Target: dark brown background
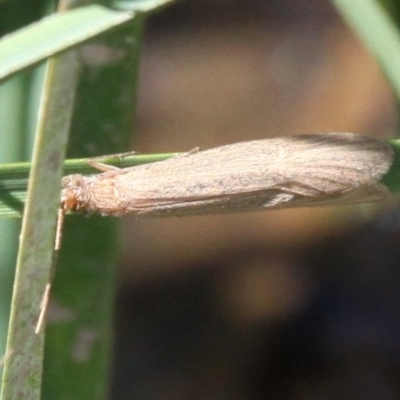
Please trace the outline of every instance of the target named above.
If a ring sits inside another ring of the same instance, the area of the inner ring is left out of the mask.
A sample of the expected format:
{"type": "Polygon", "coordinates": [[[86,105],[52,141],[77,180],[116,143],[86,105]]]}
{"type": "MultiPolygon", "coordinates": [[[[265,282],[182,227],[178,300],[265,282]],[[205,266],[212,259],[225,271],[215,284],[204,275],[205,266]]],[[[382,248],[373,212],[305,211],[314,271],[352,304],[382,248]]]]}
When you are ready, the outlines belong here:
{"type": "MultiPolygon", "coordinates": [[[[239,399],[399,399],[400,319],[399,219],[394,200],[383,204],[262,212],[228,216],[175,218],[162,220],[125,220],[121,288],[118,301],[113,393],[114,399],[239,399]]],[[[316,0],[254,1],[236,0],[192,1],[179,2],[151,18],[148,25],[142,62],[138,130],[133,142],[134,149],[143,152],[187,151],[198,145],[203,149],[237,141],[310,132],[350,131],[386,139],[395,136],[398,122],[395,104],[388,85],[374,61],[351,31],[344,25],[328,1],[316,0]]]]}

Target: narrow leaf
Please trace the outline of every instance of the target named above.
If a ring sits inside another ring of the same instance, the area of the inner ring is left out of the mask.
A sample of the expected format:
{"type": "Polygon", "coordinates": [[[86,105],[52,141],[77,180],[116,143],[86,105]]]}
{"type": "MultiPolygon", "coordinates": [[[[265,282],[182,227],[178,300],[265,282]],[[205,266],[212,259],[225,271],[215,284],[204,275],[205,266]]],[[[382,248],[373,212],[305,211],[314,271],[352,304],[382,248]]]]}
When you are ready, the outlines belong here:
{"type": "Polygon", "coordinates": [[[88,40],[106,31],[121,25],[132,19],[134,14],[133,12],[112,10],[98,5],[91,5],[60,13],[56,13],[37,22],[4,37],[0,41],[0,80],[23,69],[36,64],[45,59],[78,44],[88,40]]]}

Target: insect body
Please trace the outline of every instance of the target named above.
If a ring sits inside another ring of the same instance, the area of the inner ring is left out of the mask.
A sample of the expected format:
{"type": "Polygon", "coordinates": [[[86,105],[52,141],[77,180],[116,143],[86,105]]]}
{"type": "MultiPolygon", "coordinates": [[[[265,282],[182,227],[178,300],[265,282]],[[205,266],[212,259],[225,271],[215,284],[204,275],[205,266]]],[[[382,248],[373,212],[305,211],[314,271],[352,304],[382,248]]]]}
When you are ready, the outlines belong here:
{"type": "Polygon", "coordinates": [[[395,154],[388,144],[353,133],[329,133],[293,136],[237,143],[149,164],[114,170],[89,176],[73,175],[64,177],[62,183],[62,206],[64,210],[84,210],[90,213],[118,216],[129,214],[141,216],[195,215],[320,205],[374,201],[382,199],[389,191],[379,180],[389,171],[395,154]]]}

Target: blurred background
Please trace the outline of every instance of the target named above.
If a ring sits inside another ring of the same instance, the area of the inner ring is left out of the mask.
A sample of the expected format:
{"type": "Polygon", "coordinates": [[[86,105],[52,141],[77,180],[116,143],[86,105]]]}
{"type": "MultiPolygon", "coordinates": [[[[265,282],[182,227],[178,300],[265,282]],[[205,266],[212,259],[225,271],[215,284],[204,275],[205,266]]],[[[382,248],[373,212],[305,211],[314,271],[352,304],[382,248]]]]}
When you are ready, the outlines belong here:
{"type": "MultiPolygon", "coordinates": [[[[399,399],[400,345],[400,241],[399,213],[394,200],[382,204],[261,212],[238,215],[136,220],[130,217],[124,220],[120,289],[116,306],[116,340],[114,361],[112,399],[131,399],[238,399],[399,399]]],[[[314,132],[349,131],[385,139],[397,136],[398,110],[388,85],[374,60],[340,18],[328,0],[187,0],[178,3],[151,17],[148,22],[141,68],[138,128],[131,147],[142,153],[153,152],[186,151],[198,146],[203,149],[239,141],[314,132]]]]}

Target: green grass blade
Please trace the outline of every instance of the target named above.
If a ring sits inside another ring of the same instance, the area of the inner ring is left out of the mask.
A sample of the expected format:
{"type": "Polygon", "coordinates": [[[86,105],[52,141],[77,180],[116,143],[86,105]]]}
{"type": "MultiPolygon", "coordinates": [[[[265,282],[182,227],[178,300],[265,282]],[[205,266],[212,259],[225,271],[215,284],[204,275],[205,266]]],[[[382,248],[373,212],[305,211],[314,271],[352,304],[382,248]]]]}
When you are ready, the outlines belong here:
{"type": "Polygon", "coordinates": [[[13,296],[1,395],[1,400],[40,399],[41,393],[43,362],[44,333],[34,334],[46,285],[50,280],[52,264],[56,215],[59,204],[59,186],[62,170],[62,163],[68,135],[77,70],[76,56],[70,52],[59,59],[52,59],[48,64],[45,96],[36,138],[26,206],[23,219],[13,296]],[[59,112],[62,107],[63,113],[59,112]]]}
{"type": "MultiPolygon", "coordinates": [[[[26,136],[24,118],[26,114],[25,99],[27,92],[27,79],[26,74],[21,74],[0,85],[0,133],[0,159],[2,163],[19,160],[23,158],[23,149],[21,144],[26,136]]],[[[1,262],[0,273],[0,354],[4,355],[6,351],[6,344],[14,273],[18,247],[18,237],[20,230],[20,221],[16,220],[4,219],[0,221],[0,236],[2,239],[0,245],[0,258],[1,262]]],[[[2,374],[3,369],[0,362],[0,371],[2,374]]]]}
{"type": "Polygon", "coordinates": [[[15,73],[40,62],[49,57],[116,27],[124,24],[133,18],[133,12],[112,10],[98,5],[91,5],[60,13],[54,14],[26,27],[4,37],[0,41],[0,80],[15,73]]]}
{"type": "MultiPolygon", "coordinates": [[[[67,216],[65,223],[62,249],[59,259],[52,298],[53,310],[49,315],[46,340],[44,385],[43,387],[43,399],[62,400],[66,398],[84,400],[103,400],[107,398],[110,378],[110,371],[114,299],[116,287],[116,263],[119,240],[118,235],[119,220],[115,219],[97,217],[67,216]]],[[[82,72],[77,94],[75,111],[72,124],[69,156],[91,156],[126,151],[132,135],[132,125],[136,99],[136,85],[143,24],[143,15],[135,17],[132,23],[97,39],[95,45],[119,49],[123,57],[116,63],[107,63],[103,65],[86,65],[82,72]]]]}
{"type": "Polygon", "coordinates": [[[147,13],[155,10],[159,11],[162,8],[166,6],[175,1],[176,0],[115,0],[112,5],[116,8],[122,10],[129,10],[137,12],[143,12],[147,13]]]}

